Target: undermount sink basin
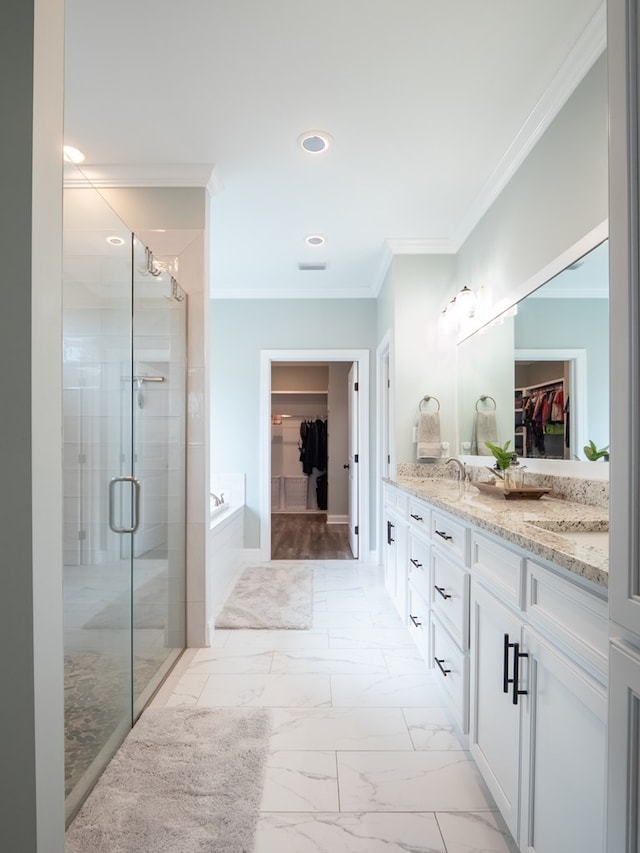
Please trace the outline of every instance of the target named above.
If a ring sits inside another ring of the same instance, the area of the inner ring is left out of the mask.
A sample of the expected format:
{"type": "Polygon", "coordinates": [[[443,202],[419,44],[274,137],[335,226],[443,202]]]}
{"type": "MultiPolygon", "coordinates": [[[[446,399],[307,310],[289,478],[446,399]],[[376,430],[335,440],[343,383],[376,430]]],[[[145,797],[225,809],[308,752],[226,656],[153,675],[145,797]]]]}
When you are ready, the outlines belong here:
{"type": "Polygon", "coordinates": [[[555,533],[579,544],[595,547],[605,551],[608,550],[609,541],[608,520],[574,520],[570,521],[543,519],[527,521],[527,525],[542,531],[555,533]]]}

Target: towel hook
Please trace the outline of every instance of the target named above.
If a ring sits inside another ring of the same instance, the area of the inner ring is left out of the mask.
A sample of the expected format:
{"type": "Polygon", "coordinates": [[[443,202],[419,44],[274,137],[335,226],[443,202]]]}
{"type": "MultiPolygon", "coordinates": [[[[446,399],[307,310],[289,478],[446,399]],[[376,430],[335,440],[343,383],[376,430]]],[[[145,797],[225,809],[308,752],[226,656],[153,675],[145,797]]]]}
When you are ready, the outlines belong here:
{"type": "Polygon", "coordinates": [[[437,408],[436,412],[440,410],[440,404],[439,400],[435,396],[425,395],[422,399],[419,404],[419,412],[424,412],[423,403],[427,403],[432,400],[437,403],[437,408]]]}
{"type": "Polygon", "coordinates": [[[476,411],[479,411],[478,406],[479,402],[485,402],[489,400],[493,402],[493,410],[491,411],[496,411],[497,406],[494,398],[489,395],[481,395],[476,402],[475,407],[476,411]]]}

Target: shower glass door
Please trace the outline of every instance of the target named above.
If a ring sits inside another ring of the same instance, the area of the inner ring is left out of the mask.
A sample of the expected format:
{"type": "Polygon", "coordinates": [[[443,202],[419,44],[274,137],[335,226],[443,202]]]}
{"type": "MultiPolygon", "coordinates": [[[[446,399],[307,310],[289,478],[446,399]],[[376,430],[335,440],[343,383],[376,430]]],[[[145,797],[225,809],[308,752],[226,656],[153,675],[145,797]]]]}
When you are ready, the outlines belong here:
{"type": "Polygon", "coordinates": [[[133,447],[132,472],[142,485],[139,526],[133,538],[133,600],[132,605],[133,637],[132,641],[134,717],[138,715],[185,645],[185,472],[186,448],[185,425],[186,375],[186,296],[171,274],[156,263],[140,241],[135,239],[133,259],[133,447]]]}
{"type": "Polygon", "coordinates": [[[66,812],[70,820],[185,645],[185,463],[186,297],[172,277],[149,263],[146,251],[96,191],[68,168],[64,197],[63,335],[65,748],[66,812]]]}
{"type": "Polygon", "coordinates": [[[67,817],[71,817],[130,728],[132,700],[131,667],[131,559],[123,543],[133,535],[114,532],[114,528],[128,529],[132,526],[134,483],[118,479],[130,473],[123,450],[132,443],[131,322],[132,304],[131,281],[132,235],[101,197],[67,167],[64,200],[63,309],[64,570],[65,765],[67,817]]]}

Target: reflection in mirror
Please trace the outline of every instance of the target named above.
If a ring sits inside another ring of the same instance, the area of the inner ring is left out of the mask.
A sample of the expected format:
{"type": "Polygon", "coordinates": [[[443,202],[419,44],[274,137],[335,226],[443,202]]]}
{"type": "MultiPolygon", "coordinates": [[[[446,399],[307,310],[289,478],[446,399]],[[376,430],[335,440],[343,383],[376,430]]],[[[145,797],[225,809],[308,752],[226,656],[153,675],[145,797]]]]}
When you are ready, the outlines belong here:
{"type": "Polygon", "coordinates": [[[608,244],[606,240],[520,302],[515,313],[512,309],[461,343],[458,348],[458,424],[461,453],[483,453],[480,441],[476,441],[476,402],[481,395],[491,395],[496,401],[497,441],[501,444],[509,440],[520,456],[550,459],[586,459],[583,448],[591,439],[599,449],[609,444],[608,313],[608,244]]]}

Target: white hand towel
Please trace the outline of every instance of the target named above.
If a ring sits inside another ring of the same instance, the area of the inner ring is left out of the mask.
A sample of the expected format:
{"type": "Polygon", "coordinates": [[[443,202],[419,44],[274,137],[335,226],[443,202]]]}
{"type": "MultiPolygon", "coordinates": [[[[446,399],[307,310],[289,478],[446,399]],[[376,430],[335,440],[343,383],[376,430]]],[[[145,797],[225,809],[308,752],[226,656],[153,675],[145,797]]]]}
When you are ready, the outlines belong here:
{"type": "Polygon", "coordinates": [[[417,459],[429,459],[440,458],[441,454],[440,420],[438,410],[434,412],[421,412],[418,419],[417,452],[417,459]]]}
{"type": "Polygon", "coordinates": [[[476,444],[476,454],[482,456],[491,456],[492,454],[485,442],[489,441],[495,444],[497,443],[497,424],[495,411],[478,411],[476,414],[475,428],[476,444]]]}

